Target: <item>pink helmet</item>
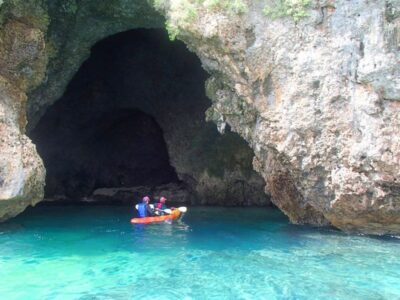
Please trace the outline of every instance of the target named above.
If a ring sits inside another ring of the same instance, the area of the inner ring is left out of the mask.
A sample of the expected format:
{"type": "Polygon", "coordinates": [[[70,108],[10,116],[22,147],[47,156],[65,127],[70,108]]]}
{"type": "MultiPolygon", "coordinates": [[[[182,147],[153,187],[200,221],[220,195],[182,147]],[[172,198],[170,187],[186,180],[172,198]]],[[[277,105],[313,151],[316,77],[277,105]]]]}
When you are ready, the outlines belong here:
{"type": "Polygon", "coordinates": [[[167,199],[166,198],[162,196],[160,199],[161,204],[162,203],[165,203],[167,199]]]}
{"type": "Polygon", "coordinates": [[[144,196],[146,197],[143,197],[142,202],[150,203],[148,202],[150,202],[150,198],[148,196],[144,196]]]}

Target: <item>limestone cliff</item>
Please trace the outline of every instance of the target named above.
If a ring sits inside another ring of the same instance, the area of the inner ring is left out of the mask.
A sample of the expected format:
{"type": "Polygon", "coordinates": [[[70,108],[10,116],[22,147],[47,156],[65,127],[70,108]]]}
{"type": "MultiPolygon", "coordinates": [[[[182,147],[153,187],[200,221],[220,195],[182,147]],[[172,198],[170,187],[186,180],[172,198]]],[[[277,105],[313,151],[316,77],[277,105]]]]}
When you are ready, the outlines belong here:
{"type": "Polygon", "coordinates": [[[265,15],[265,1],[249,1],[242,13],[233,15],[225,10],[200,8],[189,23],[181,12],[183,7],[164,2],[164,9],[171,25],[178,34],[202,60],[204,66],[212,75],[208,82],[209,95],[214,100],[207,116],[222,126],[227,123],[249,142],[255,153],[254,166],[263,176],[273,200],[295,223],[332,224],[340,229],[374,233],[400,233],[400,151],[399,145],[400,119],[400,69],[399,65],[400,1],[312,1],[308,7],[292,8],[298,10],[307,9],[306,17],[300,19],[294,15],[275,19],[265,15]]]}
{"type": "MultiPolygon", "coordinates": [[[[275,7],[273,0],[223,1],[158,0],[153,4],[166,18],[171,36],[183,40],[198,57],[211,76],[207,83],[207,92],[213,103],[207,114],[208,119],[214,121],[222,133],[227,124],[247,141],[256,154],[252,165],[262,175],[274,203],[296,223],[331,224],[344,230],[372,233],[400,233],[400,96],[400,4],[397,0],[360,1],[281,1],[286,7],[275,7]]],[[[34,148],[24,134],[25,124],[25,104],[28,100],[30,126],[34,126],[49,105],[58,99],[95,42],[107,36],[126,29],[160,27],[165,21],[144,1],[108,1],[101,4],[97,1],[10,1],[1,4],[0,20],[1,132],[1,186],[2,203],[11,203],[15,197],[28,203],[41,197],[44,171],[34,148]],[[22,156],[32,162],[25,164],[22,156]]]]}
{"type": "Polygon", "coordinates": [[[26,91],[33,88],[43,81],[47,62],[44,34],[48,24],[47,13],[38,3],[14,2],[10,3],[0,3],[0,22],[1,26],[0,35],[0,158],[0,222],[21,212],[29,205],[33,205],[43,199],[43,183],[45,172],[41,159],[37,153],[35,147],[25,135],[26,117],[26,104],[27,100],[26,91]]]}

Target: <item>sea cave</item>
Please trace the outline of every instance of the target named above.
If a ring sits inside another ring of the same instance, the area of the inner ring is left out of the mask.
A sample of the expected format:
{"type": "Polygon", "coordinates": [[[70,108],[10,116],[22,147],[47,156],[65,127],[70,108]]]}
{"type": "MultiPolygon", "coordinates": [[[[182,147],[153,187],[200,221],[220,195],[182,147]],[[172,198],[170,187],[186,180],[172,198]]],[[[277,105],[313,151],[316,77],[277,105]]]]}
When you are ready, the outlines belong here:
{"type": "Polygon", "coordinates": [[[357,1],[282,0],[278,1],[237,0],[0,0],[0,295],[5,299],[261,299],[400,299],[400,238],[400,4],[399,0],[357,1]]]}
{"type": "Polygon", "coordinates": [[[199,205],[247,206],[251,205],[264,206],[269,205],[269,199],[264,190],[264,181],[252,168],[253,152],[242,138],[227,129],[224,135],[219,134],[216,125],[205,120],[205,113],[211,104],[205,93],[207,74],[202,68],[199,60],[182,42],[169,40],[166,31],[161,29],[137,29],[116,34],[101,40],[92,47],[90,56],[82,65],[69,84],[63,96],[47,109],[29,134],[44,162],[46,173],[45,200],[121,203],[135,203],[148,194],[156,198],[164,193],[172,202],[199,205]]]}

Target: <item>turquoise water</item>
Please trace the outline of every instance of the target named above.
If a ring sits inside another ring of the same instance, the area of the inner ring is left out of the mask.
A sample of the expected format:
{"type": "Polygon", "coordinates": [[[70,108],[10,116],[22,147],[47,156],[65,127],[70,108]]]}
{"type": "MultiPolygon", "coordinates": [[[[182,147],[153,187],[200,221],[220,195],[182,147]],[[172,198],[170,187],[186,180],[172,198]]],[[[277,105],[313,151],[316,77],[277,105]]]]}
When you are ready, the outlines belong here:
{"type": "Polygon", "coordinates": [[[400,299],[400,240],[395,238],[381,238],[347,235],[331,229],[320,229],[290,225],[282,214],[273,209],[252,209],[192,208],[181,222],[171,224],[131,225],[129,221],[132,210],[127,207],[52,207],[31,209],[22,215],[0,226],[0,299],[7,299],[327,299],[400,299]]]}

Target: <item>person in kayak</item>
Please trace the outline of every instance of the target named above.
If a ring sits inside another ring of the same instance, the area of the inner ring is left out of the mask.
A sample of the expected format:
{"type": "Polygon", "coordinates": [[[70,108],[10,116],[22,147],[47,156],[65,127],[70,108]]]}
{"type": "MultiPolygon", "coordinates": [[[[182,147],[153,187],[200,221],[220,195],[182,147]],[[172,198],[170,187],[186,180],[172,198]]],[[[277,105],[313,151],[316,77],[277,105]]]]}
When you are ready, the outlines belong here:
{"type": "Polygon", "coordinates": [[[156,211],[161,215],[164,215],[165,213],[165,211],[163,210],[167,209],[166,203],[165,205],[167,199],[163,196],[158,200],[160,201],[156,203],[155,206],[156,211]]]}
{"type": "Polygon", "coordinates": [[[142,218],[152,216],[155,214],[149,204],[150,200],[151,199],[147,196],[146,196],[142,198],[142,203],[139,203],[137,208],[139,217],[142,218]]]}

